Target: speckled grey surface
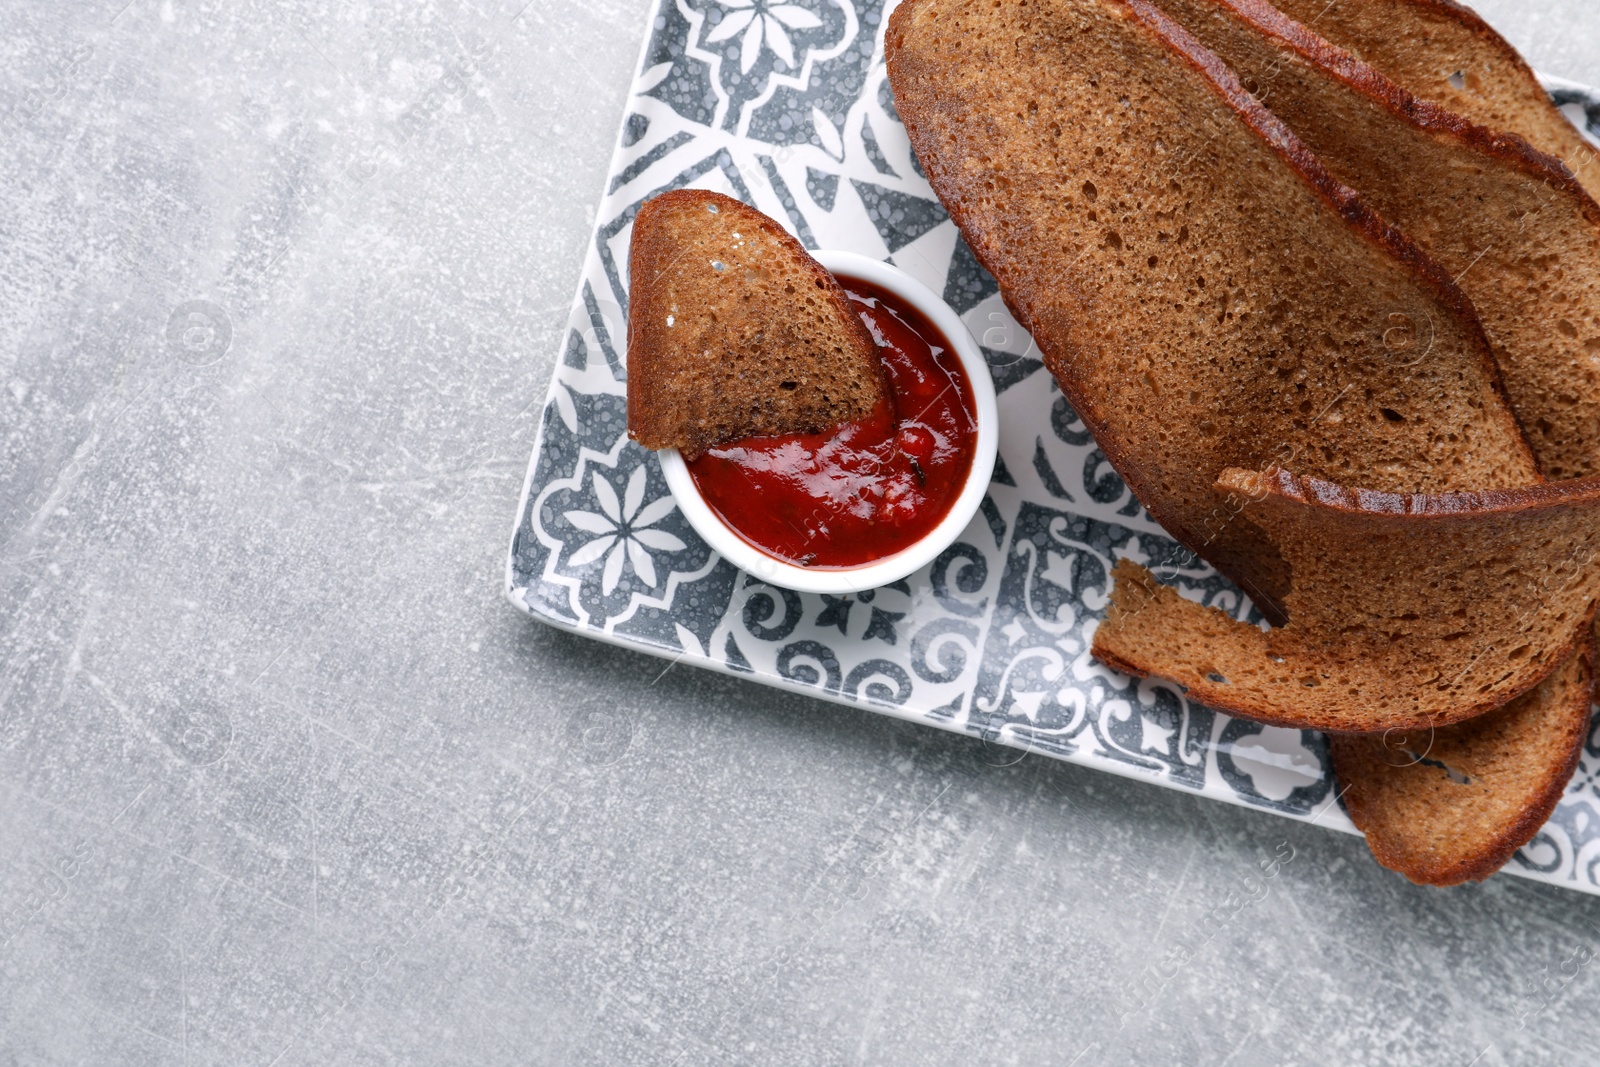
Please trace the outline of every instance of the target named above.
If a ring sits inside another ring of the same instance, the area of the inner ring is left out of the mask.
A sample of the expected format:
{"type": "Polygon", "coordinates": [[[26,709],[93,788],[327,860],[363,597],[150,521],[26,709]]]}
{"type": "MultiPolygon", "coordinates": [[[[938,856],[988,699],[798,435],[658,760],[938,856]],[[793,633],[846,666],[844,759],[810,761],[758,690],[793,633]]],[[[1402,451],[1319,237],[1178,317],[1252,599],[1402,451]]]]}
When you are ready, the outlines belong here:
{"type": "MultiPolygon", "coordinates": [[[[12,0],[0,10],[0,660],[0,1064],[569,1064],[830,1063],[1469,1064],[1590,1062],[1599,1041],[1600,901],[1508,878],[1448,892],[1420,890],[1373,865],[1359,840],[824,704],[605,647],[532,624],[500,599],[505,537],[647,15],[644,2],[368,5],[12,0]],[[1263,894],[1246,878],[1275,857],[1280,863],[1263,894]]],[[[1600,81],[1600,18],[1585,0],[1533,6],[1505,0],[1481,7],[1545,72],[1600,81]]]]}

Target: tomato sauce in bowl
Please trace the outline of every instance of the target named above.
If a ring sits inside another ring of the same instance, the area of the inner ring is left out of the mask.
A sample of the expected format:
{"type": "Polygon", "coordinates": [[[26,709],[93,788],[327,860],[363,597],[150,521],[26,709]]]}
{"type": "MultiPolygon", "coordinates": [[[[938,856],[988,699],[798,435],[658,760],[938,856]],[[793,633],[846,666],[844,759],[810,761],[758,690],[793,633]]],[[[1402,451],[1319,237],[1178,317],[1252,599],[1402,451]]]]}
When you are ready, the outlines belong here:
{"type": "Polygon", "coordinates": [[[748,438],[708,451],[686,465],[698,492],[721,521],[747,543],[779,560],[813,569],[853,568],[884,559],[920,540],[939,525],[961,493],[972,466],[977,431],[976,404],[960,360],[941,331],[904,298],[863,280],[841,276],[838,280],[878,346],[889,383],[888,396],[869,417],[820,433],[748,438]]]}

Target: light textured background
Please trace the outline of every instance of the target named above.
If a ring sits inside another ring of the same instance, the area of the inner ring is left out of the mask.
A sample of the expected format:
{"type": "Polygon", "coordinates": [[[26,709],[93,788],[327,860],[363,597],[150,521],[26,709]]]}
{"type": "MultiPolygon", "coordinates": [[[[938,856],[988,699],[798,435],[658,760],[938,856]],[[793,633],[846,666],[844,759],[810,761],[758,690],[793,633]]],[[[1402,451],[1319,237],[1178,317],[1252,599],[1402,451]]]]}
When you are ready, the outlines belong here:
{"type": "MultiPolygon", "coordinates": [[[[1591,1063],[1600,1040],[1600,901],[1507,878],[1453,891],[1424,891],[1375,866],[1358,840],[682,668],[540,628],[499,598],[508,527],[645,23],[644,0],[342,4],[305,0],[9,0],[0,9],[0,992],[0,1067],[46,1064],[1428,1064],[1591,1063]],[[1249,878],[1276,857],[1276,878],[1249,878]]],[[[1546,72],[1600,82],[1600,13],[1589,0],[1496,0],[1481,7],[1546,72]]]]}

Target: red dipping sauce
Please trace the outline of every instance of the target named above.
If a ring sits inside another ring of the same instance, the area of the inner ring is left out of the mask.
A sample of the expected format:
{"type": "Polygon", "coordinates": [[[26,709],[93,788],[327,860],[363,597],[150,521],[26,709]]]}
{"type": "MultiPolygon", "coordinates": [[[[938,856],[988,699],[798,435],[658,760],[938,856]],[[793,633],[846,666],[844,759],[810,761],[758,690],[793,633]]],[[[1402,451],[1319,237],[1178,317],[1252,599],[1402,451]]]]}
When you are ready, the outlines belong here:
{"type": "Polygon", "coordinates": [[[756,548],[783,561],[817,569],[849,568],[875,562],[906,548],[933,530],[948,513],[969,475],[976,436],[975,400],[959,359],[947,339],[920,311],[893,293],[862,281],[841,276],[838,280],[879,347],[890,384],[889,396],[870,417],[821,433],[748,438],[708,451],[686,465],[702,497],[729,528],[756,548]]]}

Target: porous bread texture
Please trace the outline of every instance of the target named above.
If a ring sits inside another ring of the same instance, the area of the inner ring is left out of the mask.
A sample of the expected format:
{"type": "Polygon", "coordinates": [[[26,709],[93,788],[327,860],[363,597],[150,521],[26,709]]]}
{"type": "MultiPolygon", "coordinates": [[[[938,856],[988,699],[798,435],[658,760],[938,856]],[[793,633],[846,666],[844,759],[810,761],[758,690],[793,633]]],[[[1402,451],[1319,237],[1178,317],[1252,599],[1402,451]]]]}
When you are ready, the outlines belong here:
{"type": "Polygon", "coordinates": [[[1534,689],[1501,708],[1460,725],[1379,736],[1332,735],[1328,743],[1345,807],[1379,862],[1420,884],[1446,886],[1489,877],[1538,832],[1555,808],[1578,763],[1588,730],[1593,669],[1593,643],[1588,641],[1534,689]]]}
{"type": "Polygon", "coordinates": [[[770,217],[729,197],[702,190],[676,190],[646,201],[635,218],[630,246],[627,405],[629,435],[649,449],[679,448],[689,459],[710,448],[749,436],[816,432],[869,415],[886,393],[885,374],[874,342],[837,281],[770,217]]]}
{"type": "Polygon", "coordinates": [[[1539,474],[1501,390],[1487,341],[1468,301],[1435,264],[1331,177],[1286,127],[1253,101],[1223,64],[1153,7],[1136,0],[1048,0],[1002,5],[976,0],[909,0],[894,11],[886,37],[889,75],[898,108],[931,184],[1022,324],[1031,330],[1053,374],[1111,462],[1157,521],[1183,543],[1241,584],[1270,615],[1285,591],[1283,568],[1254,524],[1230,516],[1213,480],[1224,468],[1282,465],[1345,484],[1402,492],[1527,485],[1539,474]]]}
{"type": "Polygon", "coordinates": [[[1350,733],[1449,725],[1495,709],[1534,687],[1587,638],[1600,576],[1600,478],[1510,490],[1420,496],[1356,491],[1282,471],[1252,472],[1229,470],[1217,482],[1278,546],[1293,573],[1288,625],[1265,631],[1188,600],[1130,560],[1117,564],[1110,610],[1093,637],[1093,655],[1126,674],[1166,677],[1186,687],[1190,698],[1230,713],[1277,725],[1350,733]]]}
{"type": "Polygon", "coordinates": [[[1413,239],[1453,277],[1473,302],[1496,354],[1510,400],[1546,476],[1571,479],[1600,473],[1600,208],[1557,160],[1533,149],[1518,136],[1485,128],[1421,99],[1261,0],[1158,0],[1163,8],[1237,71],[1246,86],[1296,133],[1339,180],[1357,189],[1378,213],[1413,239]]]}
{"type": "Polygon", "coordinates": [[[1326,39],[1347,50],[1418,97],[1431,100],[1481,126],[1518,133],[1542,152],[1560,159],[1596,199],[1600,199],[1600,154],[1555,106],[1522,56],[1470,8],[1448,0],[1276,0],[1275,7],[1326,39]]]}

